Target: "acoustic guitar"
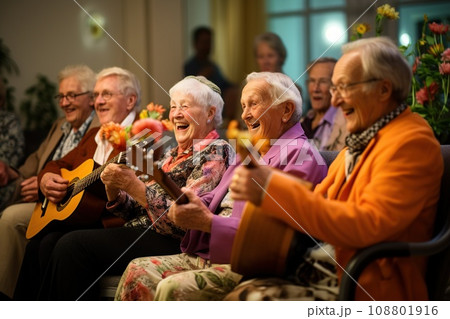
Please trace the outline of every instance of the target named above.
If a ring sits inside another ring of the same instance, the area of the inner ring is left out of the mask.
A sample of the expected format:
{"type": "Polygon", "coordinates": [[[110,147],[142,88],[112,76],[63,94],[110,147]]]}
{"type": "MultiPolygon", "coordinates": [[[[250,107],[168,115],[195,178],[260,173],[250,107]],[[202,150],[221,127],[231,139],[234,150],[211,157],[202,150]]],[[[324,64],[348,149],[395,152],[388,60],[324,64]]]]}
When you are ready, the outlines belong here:
{"type": "Polygon", "coordinates": [[[111,163],[123,164],[128,166],[135,170],[138,175],[147,174],[152,176],[154,180],[160,184],[178,203],[188,203],[187,197],[183,194],[181,190],[159,166],[157,161],[153,159],[153,149],[148,150],[149,142],[144,140],[143,142],[130,146],[126,152],[122,152],[94,170],[94,162],[91,158],[84,162],[75,169],[71,171],[65,169],[61,169],[61,176],[69,181],[66,195],[61,202],[56,204],[46,199],[36,204],[29,223],[26,234],[26,238],[30,239],[45,229],[47,229],[57,221],[65,225],[74,226],[87,226],[99,221],[101,215],[105,208],[106,201],[106,195],[104,189],[104,185],[99,183],[104,195],[104,197],[100,197],[85,189],[99,181],[101,174],[107,165],[111,163]]]}
{"type": "MultiPolygon", "coordinates": [[[[298,264],[307,247],[313,246],[313,242],[308,236],[295,230],[287,224],[277,218],[273,218],[263,213],[260,208],[250,202],[246,202],[243,211],[238,229],[234,239],[231,255],[231,267],[233,271],[246,277],[267,276],[273,275],[282,277],[293,271],[298,264]]],[[[227,138],[236,138],[237,151],[243,160],[246,156],[251,160],[247,165],[250,169],[259,166],[258,162],[254,156],[255,152],[251,147],[257,142],[257,138],[249,139],[248,133],[238,131],[234,126],[232,131],[227,130],[227,138]]],[[[313,184],[299,178],[291,176],[311,189],[313,184]]],[[[265,145],[266,151],[269,145],[265,145]]]]}

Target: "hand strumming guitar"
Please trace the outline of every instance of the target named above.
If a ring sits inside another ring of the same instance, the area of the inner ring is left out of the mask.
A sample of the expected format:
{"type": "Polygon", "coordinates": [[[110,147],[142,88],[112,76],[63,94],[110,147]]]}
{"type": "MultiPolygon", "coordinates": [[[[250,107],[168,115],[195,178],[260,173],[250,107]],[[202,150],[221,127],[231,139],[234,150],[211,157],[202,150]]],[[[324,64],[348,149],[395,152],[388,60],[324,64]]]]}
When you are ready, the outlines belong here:
{"type": "Polygon", "coordinates": [[[101,179],[105,186],[106,193],[109,201],[115,200],[119,194],[119,190],[123,190],[136,200],[141,206],[145,207],[147,206],[146,191],[146,187],[144,183],[137,178],[135,171],[126,166],[122,164],[108,164],[103,171],[100,176],[101,179]]]}
{"type": "Polygon", "coordinates": [[[169,210],[168,217],[178,226],[187,229],[193,229],[202,231],[210,233],[211,229],[213,214],[204,204],[195,193],[191,190],[184,187],[180,190],[188,197],[189,201],[187,204],[178,205],[177,203],[172,204],[169,210]]]}
{"type": "Polygon", "coordinates": [[[69,181],[65,179],[61,176],[57,174],[53,173],[47,173],[43,175],[40,184],[40,188],[44,196],[50,201],[54,203],[59,203],[63,199],[67,192],[67,188],[69,183],[69,181]]]}

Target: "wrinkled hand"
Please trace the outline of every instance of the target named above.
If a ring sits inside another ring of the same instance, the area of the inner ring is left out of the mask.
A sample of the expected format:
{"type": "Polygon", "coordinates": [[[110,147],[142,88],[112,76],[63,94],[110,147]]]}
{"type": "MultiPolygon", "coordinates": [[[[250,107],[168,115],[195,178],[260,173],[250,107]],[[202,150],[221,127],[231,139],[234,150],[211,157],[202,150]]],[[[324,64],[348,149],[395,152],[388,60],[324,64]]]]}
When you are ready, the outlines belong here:
{"type": "Polygon", "coordinates": [[[187,188],[183,187],[182,190],[185,193],[189,200],[189,203],[182,205],[173,204],[169,210],[168,217],[178,226],[182,228],[189,229],[193,229],[202,231],[210,233],[213,213],[208,209],[195,193],[187,188]]]}
{"type": "Polygon", "coordinates": [[[59,203],[63,199],[67,192],[67,188],[69,183],[69,181],[65,179],[61,176],[57,174],[51,173],[45,173],[41,180],[40,188],[45,197],[49,200],[54,203],[59,203]]]}
{"type": "Polygon", "coordinates": [[[116,164],[112,163],[112,164],[107,165],[101,174],[100,177],[102,181],[105,185],[106,192],[109,200],[112,200],[116,198],[119,192],[119,190],[123,190],[128,193],[132,193],[130,191],[134,183],[142,183],[137,177],[133,170],[124,165],[116,164]]]}
{"type": "Polygon", "coordinates": [[[270,167],[261,165],[254,168],[247,168],[243,166],[236,168],[230,186],[231,193],[231,197],[235,200],[240,200],[249,201],[258,206],[260,205],[264,197],[265,193],[263,189],[266,185],[273,171],[270,167]]]}
{"type": "Polygon", "coordinates": [[[25,180],[21,183],[21,195],[24,201],[27,202],[36,202],[38,199],[38,189],[37,176],[33,176],[25,180]]]}

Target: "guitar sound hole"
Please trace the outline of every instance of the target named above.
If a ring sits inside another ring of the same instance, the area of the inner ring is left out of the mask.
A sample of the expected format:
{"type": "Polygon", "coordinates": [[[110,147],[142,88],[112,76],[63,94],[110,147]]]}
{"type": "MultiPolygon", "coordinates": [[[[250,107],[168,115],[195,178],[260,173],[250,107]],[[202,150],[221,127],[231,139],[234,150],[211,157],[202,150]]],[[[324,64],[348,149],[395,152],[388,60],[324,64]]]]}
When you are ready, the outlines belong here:
{"type": "Polygon", "coordinates": [[[74,190],[74,182],[73,180],[69,186],[68,186],[66,195],[64,197],[61,201],[57,206],[57,210],[59,211],[63,210],[70,201],[72,197],[74,190]]]}

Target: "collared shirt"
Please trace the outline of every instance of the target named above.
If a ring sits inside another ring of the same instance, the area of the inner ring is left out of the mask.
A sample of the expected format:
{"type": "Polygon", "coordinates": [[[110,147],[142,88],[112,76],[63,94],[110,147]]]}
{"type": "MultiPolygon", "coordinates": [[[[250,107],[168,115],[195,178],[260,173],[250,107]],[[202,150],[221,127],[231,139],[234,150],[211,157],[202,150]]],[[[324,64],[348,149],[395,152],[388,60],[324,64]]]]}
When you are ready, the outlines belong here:
{"type": "MultiPolygon", "coordinates": [[[[112,152],[113,150],[113,146],[107,140],[103,140],[100,136],[100,129],[96,136],[95,135],[95,140],[97,144],[97,146],[96,151],[93,157],[94,161],[99,164],[102,165],[107,161],[109,156],[112,152]]],[[[133,123],[136,116],[136,113],[133,109],[127,116],[120,124],[122,127],[126,127],[132,124],[133,123]]]]}
{"type": "Polygon", "coordinates": [[[310,110],[302,121],[301,123],[306,135],[307,135],[308,139],[312,139],[314,143],[319,150],[324,150],[333,129],[333,125],[337,109],[336,107],[330,106],[329,108],[315,129],[312,129],[312,122],[314,118],[315,114],[315,110],[310,110]]]}
{"type": "Polygon", "coordinates": [[[57,160],[61,158],[77,146],[80,141],[85,134],[93,119],[95,115],[95,111],[92,111],[90,115],[83,123],[77,131],[75,131],[70,123],[65,121],[61,128],[63,132],[63,136],[51,160],[57,160]]]}

